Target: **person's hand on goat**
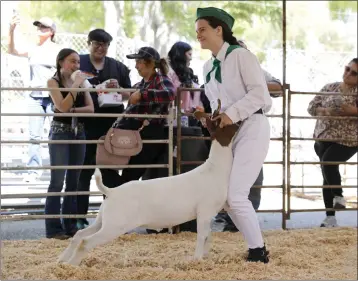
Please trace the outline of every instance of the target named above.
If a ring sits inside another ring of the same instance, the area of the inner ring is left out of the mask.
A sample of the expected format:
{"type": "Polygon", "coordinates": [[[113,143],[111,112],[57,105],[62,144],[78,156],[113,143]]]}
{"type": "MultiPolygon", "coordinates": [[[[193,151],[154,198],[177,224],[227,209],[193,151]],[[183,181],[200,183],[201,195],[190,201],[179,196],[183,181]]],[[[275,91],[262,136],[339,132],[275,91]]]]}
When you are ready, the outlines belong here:
{"type": "Polygon", "coordinates": [[[129,104],[134,104],[134,105],[139,103],[141,99],[141,94],[139,90],[135,92],[130,95],[129,99],[128,103],[129,101],[129,104]]]}
{"type": "Polygon", "coordinates": [[[212,117],[212,121],[220,120],[220,122],[219,127],[222,128],[226,126],[234,124],[233,123],[233,122],[230,118],[226,113],[222,113],[217,116],[213,118],[212,117]]]}

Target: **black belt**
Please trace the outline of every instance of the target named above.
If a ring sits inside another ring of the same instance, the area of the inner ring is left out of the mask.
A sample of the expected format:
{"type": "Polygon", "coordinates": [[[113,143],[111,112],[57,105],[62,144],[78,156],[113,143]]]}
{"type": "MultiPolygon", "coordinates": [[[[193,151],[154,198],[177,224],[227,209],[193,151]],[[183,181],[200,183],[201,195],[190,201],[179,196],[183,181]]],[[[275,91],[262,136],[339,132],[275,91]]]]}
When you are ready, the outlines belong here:
{"type": "Polygon", "coordinates": [[[258,110],[253,114],[263,114],[263,110],[262,109],[260,109],[258,110]]]}

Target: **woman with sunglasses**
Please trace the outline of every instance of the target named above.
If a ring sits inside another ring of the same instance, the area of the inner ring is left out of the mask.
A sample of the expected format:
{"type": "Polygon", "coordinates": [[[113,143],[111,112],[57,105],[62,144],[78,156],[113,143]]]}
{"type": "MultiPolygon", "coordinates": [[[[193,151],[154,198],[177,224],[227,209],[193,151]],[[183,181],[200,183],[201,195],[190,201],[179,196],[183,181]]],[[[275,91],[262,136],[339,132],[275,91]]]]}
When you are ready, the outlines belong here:
{"type": "MultiPolygon", "coordinates": [[[[358,131],[357,120],[335,119],[317,119],[314,134],[314,138],[321,139],[316,141],[314,145],[315,151],[321,162],[347,162],[358,150],[358,143],[357,139],[358,131]],[[322,139],[333,139],[327,141],[322,139]]],[[[325,85],[320,92],[334,92],[338,94],[334,95],[316,95],[309,104],[308,109],[308,113],[313,116],[358,116],[358,110],[357,87],[358,79],[357,75],[358,63],[358,58],[354,58],[345,68],[342,82],[338,82],[325,85]],[[355,95],[345,96],[341,94],[351,93],[355,95]]],[[[346,202],[343,196],[343,192],[342,188],[323,188],[323,199],[326,208],[342,209],[346,207],[346,202]]],[[[339,170],[339,165],[321,165],[323,180],[323,185],[330,185],[341,186],[341,176],[339,170]]],[[[330,210],[326,212],[326,217],[320,227],[333,227],[337,226],[337,221],[335,215],[335,211],[330,210]]]]}

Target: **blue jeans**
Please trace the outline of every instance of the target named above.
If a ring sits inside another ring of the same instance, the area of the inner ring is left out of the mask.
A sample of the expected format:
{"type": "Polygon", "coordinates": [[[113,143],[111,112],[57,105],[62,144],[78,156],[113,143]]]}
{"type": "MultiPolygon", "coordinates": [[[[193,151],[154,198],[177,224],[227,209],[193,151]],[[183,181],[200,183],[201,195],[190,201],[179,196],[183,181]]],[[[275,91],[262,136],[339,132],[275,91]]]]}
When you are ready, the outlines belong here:
{"type": "MultiPolygon", "coordinates": [[[[53,113],[50,98],[38,98],[28,97],[28,113],[53,113]]],[[[30,116],[29,119],[29,132],[30,140],[40,140],[43,133],[44,126],[45,116],[30,116]]],[[[32,167],[37,167],[42,166],[41,148],[40,144],[29,144],[28,161],[27,166],[32,167]]],[[[29,173],[34,173],[41,177],[42,171],[40,170],[29,170],[29,173]]],[[[50,122],[53,116],[49,116],[50,122]]]]}
{"type": "MultiPolygon", "coordinates": [[[[66,165],[83,165],[86,147],[86,144],[49,144],[49,153],[51,166],[66,165]]],[[[65,191],[68,192],[77,190],[80,172],[82,170],[76,170],[72,169],[66,170],[60,169],[56,170],[52,169],[51,172],[51,178],[48,192],[62,192],[64,180],[66,175],[66,186],[65,191]]],[[[61,196],[49,196],[46,198],[45,209],[45,214],[60,214],[62,208],[62,214],[76,214],[77,210],[76,200],[76,196],[64,196],[61,209],[61,196]]],[[[58,234],[71,234],[75,229],[76,219],[63,219],[63,225],[60,219],[55,218],[55,219],[45,219],[46,235],[48,237],[58,234]]],[[[76,137],[72,131],[59,131],[51,125],[49,140],[85,140],[85,134],[83,130],[79,131],[76,137]]]]}

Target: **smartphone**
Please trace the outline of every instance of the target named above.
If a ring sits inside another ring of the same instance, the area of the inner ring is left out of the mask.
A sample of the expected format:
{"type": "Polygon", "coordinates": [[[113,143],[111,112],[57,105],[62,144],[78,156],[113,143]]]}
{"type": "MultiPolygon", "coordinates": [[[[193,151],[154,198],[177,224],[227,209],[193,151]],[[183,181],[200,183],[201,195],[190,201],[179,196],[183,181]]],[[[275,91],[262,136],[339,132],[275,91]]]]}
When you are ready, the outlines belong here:
{"type": "Polygon", "coordinates": [[[19,16],[19,14],[17,10],[18,9],[13,9],[13,17],[18,16],[19,16]]]}

